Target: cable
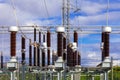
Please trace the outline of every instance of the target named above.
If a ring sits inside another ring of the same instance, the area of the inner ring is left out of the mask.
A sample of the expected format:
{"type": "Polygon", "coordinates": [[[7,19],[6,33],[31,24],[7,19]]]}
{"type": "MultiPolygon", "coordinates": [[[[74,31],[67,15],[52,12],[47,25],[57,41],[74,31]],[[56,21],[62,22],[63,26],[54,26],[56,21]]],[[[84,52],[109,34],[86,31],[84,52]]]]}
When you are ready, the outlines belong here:
{"type": "Polygon", "coordinates": [[[19,28],[19,29],[23,36],[27,39],[29,39],[22,31],[20,28],[18,18],[16,13],[16,9],[14,4],[14,0],[10,0],[12,8],[13,8],[14,17],[15,17],[16,24],[19,28]]]}
{"type": "Polygon", "coordinates": [[[46,0],[44,0],[45,9],[46,9],[48,19],[50,17],[49,14],[46,2],[46,0]]]}
{"type": "Polygon", "coordinates": [[[107,8],[106,19],[106,24],[108,27],[109,21],[108,22],[109,19],[109,0],[107,0],[107,8]]]}

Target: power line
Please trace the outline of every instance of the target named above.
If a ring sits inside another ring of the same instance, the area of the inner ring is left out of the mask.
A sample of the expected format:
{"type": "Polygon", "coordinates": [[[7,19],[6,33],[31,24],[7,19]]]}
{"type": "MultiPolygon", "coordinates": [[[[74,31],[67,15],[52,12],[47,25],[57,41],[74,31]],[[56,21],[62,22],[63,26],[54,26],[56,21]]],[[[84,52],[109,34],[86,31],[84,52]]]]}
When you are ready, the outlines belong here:
{"type": "Polygon", "coordinates": [[[109,0],[107,0],[107,8],[106,19],[106,24],[108,27],[109,21],[108,22],[109,19],[109,0]]]}
{"type": "Polygon", "coordinates": [[[48,19],[50,17],[49,14],[48,8],[46,2],[46,0],[44,0],[44,3],[47,15],[48,19]]]}
{"type": "Polygon", "coordinates": [[[16,23],[16,26],[18,26],[20,31],[25,38],[28,39],[29,39],[22,31],[20,28],[18,19],[15,6],[14,4],[14,0],[10,0],[12,8],[13,8],[13,11],[16,23]]]}

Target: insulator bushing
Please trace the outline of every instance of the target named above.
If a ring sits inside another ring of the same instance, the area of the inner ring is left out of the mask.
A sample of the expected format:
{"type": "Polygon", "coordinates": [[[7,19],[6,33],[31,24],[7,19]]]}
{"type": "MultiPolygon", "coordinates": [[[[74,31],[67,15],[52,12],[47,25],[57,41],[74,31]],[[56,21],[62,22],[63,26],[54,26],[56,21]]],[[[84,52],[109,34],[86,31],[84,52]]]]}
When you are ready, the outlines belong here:
{"type": "Polygon", "coordinates": [[[77,44],[78,47],[78,34],[77,31],[74,31],[74,42],[76,42],[77,44]]]}
{"type": "Polygon", "coordinates": [[[41,45],[41,32],[39,32],[39,42],[41,45]]]}
{"type": "Polygon", "coordinates": [[[77,59],[78,61],[77,56],[77,52],[76,50],[73,54],[73,66],[77,65],[77,59]]]}
{"type": "Polygon", "coordinates": [[[81,56],[79,52],[78,53],[78,65],[81,65],[81,56]]]}
{"type": "Polygon", "coordinates": [[[50,31],[47,31],[47,47],[50,47],[51,45],[51,35],[50,31]]]}
{"type": "Polygon", "coordinates": [[[45,40],[45,34],[43,34],[43,42],[47,42],[45,40]]]}
{"type": "Polygon", "coordinates": [[[105,34],[104,45],[104,51],[105,55],[103,56],[108,57],[109,57],[109,33],[106,32],[105,34]]]}
{"type": "Polygon", "coordinates": [[[41,49],[37,48],[38,51],[36,52],[38,53],[37,58],[37,66],[40,66],[40,50],[41,49]]]}
{"type": "Polygon", "coordinates": [[[34,41],[36,41],[36,28],[34,28],[34,41]]]}
{"type": "Polygon", "coordinates": [[[47,45],[48,49],[47,56],[48,60],[47,58],[48,62],[48,65],[50,65],[50,53],[51,41],[51,35],[50,31],[47,31],[47,45]]]}
{"type": "Polygon", "coordinates": [[[10,44],[11,48],[11,57],[14,56],[16,56],[16,32],[11,32],[10,41],[11,39],[11,46],[10,44]]]}
{"type": "Polygon", "coordinates": [[[63,36],[61,32],[58,32],[57,37],[57,52],[58,50],[57,54],[58,52],[58,57],[62,56],[63,48],[63,36]]]}
{"type": "Polygon", "coordinates": [[[42,49],[42,67],[45,67],[45,53],[42,49]]]}
{"type": "Polygon", "coordinates": [[[72,48],[70,47],[70,43],[67,47],[67,66],[72,67],[74,67],[74,62],[73,59],[74,61],[73,57],[74,59],[74,54],[72,48]]]}
{"type": "Polygon", "coordinates": [[[102,61],[103,61],[105,57],[104,46],[105,34],[105,32],[102,32],[102,38],[101,36],[102,40],[102,61]]]}
{"type": "Polygon", "coordinates": [[[22,36],[21,42],[22,40],[21,44],[22,42],[21,46],[22,50],[22,64],[26,63],[25,62],[25,38],[22,36]]]}
{"type": "Polygon", "coordinates": [[[1,68],[3,68],[3,54],[1,52],[1,68]]]}
{"type": "Polygon", "coordinates": [[[31,42],[30,40],[29,47],[29,66],[32,66],[32,49],[31,42]]]}
{"type": "Polygon", "coordinates": [[[63,40],[63,49],[66,49],[66,37],[64,37],[63,40]]]}
{"type": "Polygon", "coordinates": [[[34,66],[37,66],[36,61],[36,57],[37,59],[36,54],[36,49],[37,49],[34,45],[34,66]]]}
{"type": "Polygon", "coordinates": [[[63,57],[64,62],[66,59],[66,37],[63,37],[63,50],[64,48],[63,57]]]}
{"type": "Polygon", "coordinates": [[[10,52],[12,54],[10,54],[12,58],[14,56],[15,58],[16,54],[16,34],[18,30],[19,30],[17,26],[11,26],[9,29],[10,33],[11,31],[10,36],[10,52]]]}
{"type": "Polygon", "coordinates": [[[24,49],[25,49],[25,37],[22,36],[22,40],[20,41],[22,41],[21,48],[24,49]]]}
{"type": "Polygon", "coordinates": [[[47,58],[48,62],[47,60],[48,65],[50,65],[50,49],[48,49],[48,55],[47,56],[48,60],[47,58]]]}

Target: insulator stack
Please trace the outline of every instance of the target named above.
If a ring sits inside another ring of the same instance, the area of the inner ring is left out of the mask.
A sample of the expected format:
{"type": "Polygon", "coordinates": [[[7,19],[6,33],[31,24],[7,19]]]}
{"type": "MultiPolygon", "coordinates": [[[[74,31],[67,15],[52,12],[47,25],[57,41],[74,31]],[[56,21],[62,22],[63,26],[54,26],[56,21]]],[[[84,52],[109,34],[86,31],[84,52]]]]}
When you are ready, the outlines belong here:
{"type": "Polygon", "coordinates": [[[50,31],[47,31],[47,47],[51,47],[51,35],[50,31]]]}
{"type": "MultiPolygon", "coordinates": [[[[73,55],[73,62],[74,60],[73,65],[75,65],[73,66],[78,65],[78,57],[79,59],[78,55],[78,51],[75,51],[73,55]]],[[[77,43],[77,47],[78,45],[78,35],[77,31],[74,31],[74,42],[77,43]]]]}
{"type": "Polygon", "coordinates": [[[109,57],[109,33],[105,32],[104,45],[104,51],[105,55],[103,56],[108,57],[109,57]]]}
{"type": "Polygon", "coordinates": [[[63,37],[63,50],[64,48],[63,57],[64,62],[66,59],[66,37],[63,37]]]}
{"type": "Polygon", "coordinates": [[[37,66],[40,66],[40,50],[41,49],[37,48],[37,54],[38,52],[37,59],[37,66]]]}
{"type": "Polygon", "coordinates": [[[78,60],[77,52],[76,50],[73,54],[73,66],[77,65],[77,61],[78,63],[77,59],[78,60]]]}
{"type": "Polygon", "coordinates": [[[39,30],[39,47],[37,49],[37,55],[38,53],[37,60],[37,66],[40,66],[40,51],[41,39],[41,32],[39,30]]]}
{"type": "Polygon", "coordinates": [[[81,56],[79,52],[78,53],[78,61],[77,65],[81,65],[81,56]]]}
{"type": "Polygon", "coordinates": [[[63,48],[62,49],[63,45],[63,36],[61,32],[58,32],[57,37],[57,42],[58,46],[57,44],[58,57],[62,56],[63,48]]]}
{"type": "Polygon", "coordinates": [[[21,45],[22,51],[22,64],[26,63],[25,62],[25,37],[22,36],[22,41],[21,39],[22,43],[21,45]]]}
{"type": "Polygon", "coordinates": [[[12,31],[11,34],[10,39],[11,43],[10,47],[11,45],[11,57],[16,56],[16,32],[12,31]]]}
{"type": "Polygon", "coordinates": [[[74,31],[74,42],[76,42],[77,44],[78,47],[78,34],[77,31],[74,31]]]}
{"type": "Polygon", "coordinates": [[[45,34],[43,34],[43,42],[45,42],[45,34]]]}
{"type": "Polygon", "coordinates": [[[34,28],[34,41],[36,41],[36,28],[34,28]]]}
{"type": "Polygon", "coordinates": [[[74,67],[73,56],[74,52],[73,54],[73,51],[70,46],[72,45],[70,44],[68,44],[67,49],[67,66],[72,67],[74,67]]]}
{"type": "Polygon", "coordinates": [[[1,68],[3,68],[3,55],[1,51],[1,68]]]}
{"type": "Polygon", "coordinates": [[[50,53],[51,41],[51,35],[50,31],[47,31],[47,44],[48,50],[47,54],[48,52],[47,56],[48,60],[47,58],[48,62],[47,60],[49,66],[50,64],[50,53]]]}
{"type": "Polygon", "coordinates": [[[105,36],[105,32],[102,32],[102,38],[101,36],[102,40],[102,47],[101,45],[102,49],[102,61],[103,61],[105,57],[104,48],[104,42],[105,36]]]}
{"type": "Polygon", "coordinates": [[[41,45],[41,32],[39,30],[39,42],[41,45]]]}
{"type": "Polygon", "coordinates": [[[42,67],[45,67],[45,53],[43,49],[42,52],[42,67]]]}
{"type": "Polygon", "coordinates": [[[103,54],[105,55],[102,55],[105,61],[106,57],[109,57],[109,35],[112,30],[111,27],[105,26],[107,27],[103,27],[103,32],[102,37],[103,35],[102,40],[102,42],[104,42],[102,47],[103,51],[103,54]]]}
{"type": "Polygon", "coordinates": [[[31,41],[30,39],[29,46],[29,66],[32,66],[32,50],[31,41]]]}
{"type": "Polygon", "coordinates": [[[37,59],[36,54],[36,47],[34,45],[34,66],[37,66],[36,61],[36,57],[37,59]]]}
{"type": "Polygon", "coordinates": [[[64,37],[63,40],[63,49],[66,49],[66,37],[64,37]]]}
{"type": "Polygon", "coordinates": [[[36,28],[34,28],[34,66],[37,66],[36,62],[37,64],[37,56],[36,52],[38,51],[36,51],[37,49],[36,43],[37,45],[36,40],[36,28]]]}

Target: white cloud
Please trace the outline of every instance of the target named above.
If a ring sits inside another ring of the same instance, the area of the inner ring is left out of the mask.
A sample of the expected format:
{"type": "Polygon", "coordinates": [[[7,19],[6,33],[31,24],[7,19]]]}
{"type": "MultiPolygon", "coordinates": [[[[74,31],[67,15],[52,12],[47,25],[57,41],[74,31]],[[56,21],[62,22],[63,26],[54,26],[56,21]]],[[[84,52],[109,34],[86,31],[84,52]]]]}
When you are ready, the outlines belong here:
{"type": "MultiPolygon", "coordinates": [[[[106,22],[107,19],[106,18],[106,13],[104,13],[102,14],[95,15],[89,16],[76,16],[72,21],[71,19],[71,23],[75,25],[75,24],[82,25],[93,25],[91,24],[99,25],[103,25],[104,24],[105,26],[106,22]]],[[[116,11],[117,12],[110,12],[109,15],[109,23],[110,25],[115,24],[120,24],[118,23],[120,19],[119,13],[120,15],[120,12],[116,11]]]]}
{"type": "Polygon", "coordinates": [[[87,1],[83,1],[82,5],[81,6],[81,12],[83,12],[89,15],[97,14],[98,13],[105,9],[106,5],[105,4],[101,4],[96,2],[87,1]]]}

